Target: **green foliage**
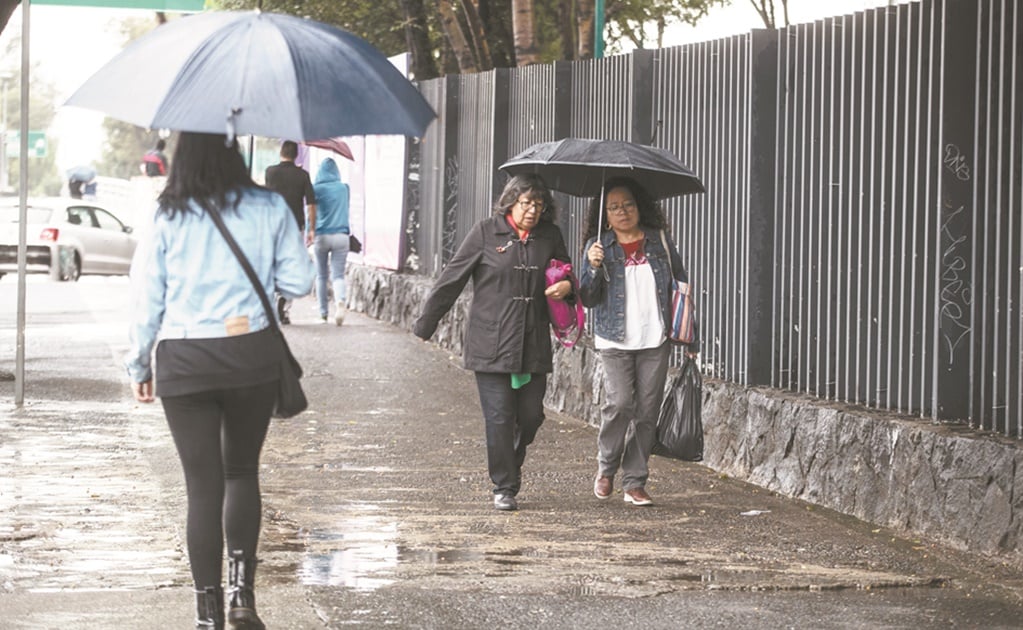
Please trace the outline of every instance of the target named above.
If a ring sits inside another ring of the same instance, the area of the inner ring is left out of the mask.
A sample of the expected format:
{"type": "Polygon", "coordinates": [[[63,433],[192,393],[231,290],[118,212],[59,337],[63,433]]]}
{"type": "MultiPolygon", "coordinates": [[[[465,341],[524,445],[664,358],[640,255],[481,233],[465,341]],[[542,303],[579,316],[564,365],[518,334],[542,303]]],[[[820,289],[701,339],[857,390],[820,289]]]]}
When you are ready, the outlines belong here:
{"type": "MultiPolygon", "coordinates": [[[[100,163],[97,167],[98,172],[106,176],[128,179],[141,174],[141,159],[145,152],[153,148],[159,138],[158,131],[144,129],[137,126],[110,118],[106,118],[103,124],[107,138],[100,163]]],[[[173,149],[169,138],[166,153],[169,157],[173,149]]]]}
{"type": "Polygon", "coordinates": [[[630,42],[636,47],[645,48],[657,47],[659,36],[665,27],[670,24],[684,23],[694,25],[707,14],[710,8],[729,4],[731,0],[646,0],[638,2],[617,0],[606,2],[607,22],[606,44],[609,52],[621,51],[623,43],[630,42]]]}
{"type": "MultiPolygon", "coordinates": [[[[406,19],[404,7],[411,4],[404,0],[262,0],[262,10],[302,16],[340,27],[364,38],[388,56],[409,51],[405,31],[406,19]]],[[[668,25],[682,22],[695,24],[712,6],[726,4],[731,0],[606,0],[606,49],[611,52],[621,51],[627,43],[648,47],[656,45],[656,32],[668,25]]],[[[566,59],[566,51],[576,50],[573,45],[563,46],[561,40],[565,33],[575,33],[573,20],[575,14],[563,15],[558,1],[542,0],[534,3],[534,19],[542,61],[546,63],[566,59]]],[[[478,6],[492,60],[496,66],[513,66],[515,62],[512,37],[511,0],[472,0],[478,6]]],[[[434,59],[440,68],[455,72],[450,48],[443,35],[435,1],[424,0],[423,5],[431,50],[425,53],[434,59]]],[[[259,4],[259,0],[210,0],[209,6],[221,9],[253,9],[259,4]]],[[[420,70],[414,73],[421,79],[433,78],[428,71],[420,70]]]]}
{"type": "MultiPolygon", "coordinates": [[[[54,85],[38,78],[42,75],[36,71],[38,66],[34,65],[30,75],[28,107],[28,119],[31,126],[30,131],[49,129],[55,116],[57,97],[57,90],[54,85]]],[[[57,172],[56,162],[57,142],[51,137],[47,137],[47,154],[42,158],[29,157],[28,182],[28,195],[49,195],[59,193],[63,177],[57,172]]],[[[2,106],[6,116],[5,123],[7,130],[19,130],[21,123],[21,77],[20,66],[12,64],[0,67],[0,71],[9,72],[6,90],[0,96],[3,100],[2,106]]],[[[12,189],[17,190],[20,182],[20,161],[18,157],[5,159],[8,166],[8,182],[12,189]]],[[[12,39],[4,55],[4,59],[19,59],[20,37],[12,39]]]]}
{"type": "MultiPolygon", "coordinates": [[[[401,5],[397,0],[380,0],[375,2],[364,0],[262,0],[262,11],[300,16],[336,26],[366,39],[388,57],[406,51],[404,28],[404,17],[401,5]]],[[[259,4],[258,0],[212,0],[209,4],[216,8],[233,10],[254,9],[259,4]]]]}
{"type": "MultiPolygon", "coordinates": [[[[153,148],[159,136],[157,130],[147,130],[132,124],[107,117],[102,124],[106,132],[106,141],[104,145],[101,158],[97,166],[97,171],[105,176],[123,178],[127,179],[141,174],[140,166],[142,157],[146,151],[153,148]]],[[[139,37],[158,25],[157,20],[150,18],[133,18],[121,22],[121,31],[127,43],[139,37]]],[[[173,148],[173,139],[168,139],[167,155],[171,155],[173,148]]]]}

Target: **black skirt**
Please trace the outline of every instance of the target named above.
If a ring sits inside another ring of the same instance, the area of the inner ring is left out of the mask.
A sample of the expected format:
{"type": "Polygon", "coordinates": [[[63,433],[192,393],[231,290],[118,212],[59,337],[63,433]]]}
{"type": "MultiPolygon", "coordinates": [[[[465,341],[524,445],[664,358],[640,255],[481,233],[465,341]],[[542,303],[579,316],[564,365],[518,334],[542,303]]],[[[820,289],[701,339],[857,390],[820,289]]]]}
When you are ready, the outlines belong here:
{"type": "Polygon", "coordinates": [[[280,339],[270,327],[242,335],[213,338],[164,339],[160,341],[156,349],[155,378],[155,394],[162,397],[183,395],[219,389],[228,389],[277,381],[280,376],[280,363],[283,357],[280,339]]]}

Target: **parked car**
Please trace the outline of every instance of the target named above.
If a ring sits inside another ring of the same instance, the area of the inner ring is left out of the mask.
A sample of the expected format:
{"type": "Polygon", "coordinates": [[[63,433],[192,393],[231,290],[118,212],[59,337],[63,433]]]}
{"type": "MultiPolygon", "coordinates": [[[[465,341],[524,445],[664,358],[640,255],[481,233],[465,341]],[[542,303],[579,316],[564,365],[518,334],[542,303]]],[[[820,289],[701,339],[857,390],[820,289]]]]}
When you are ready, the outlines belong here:
{"type": "MultiPolygon", "coordinates": [[[[54,280],[75,281],[83,274],[102,275],[127,275],[137,243],[131,228],[123,223],[108,210],[89,200],[66,198],[41,198],[27,200],[27,243],[26,272],[31,273],[48,273],[54,280]]],[[[17,273],[17,253],[19,238],[19,203],[17,198],[0,198],[0,277],[7,273],[17,273]]]]}

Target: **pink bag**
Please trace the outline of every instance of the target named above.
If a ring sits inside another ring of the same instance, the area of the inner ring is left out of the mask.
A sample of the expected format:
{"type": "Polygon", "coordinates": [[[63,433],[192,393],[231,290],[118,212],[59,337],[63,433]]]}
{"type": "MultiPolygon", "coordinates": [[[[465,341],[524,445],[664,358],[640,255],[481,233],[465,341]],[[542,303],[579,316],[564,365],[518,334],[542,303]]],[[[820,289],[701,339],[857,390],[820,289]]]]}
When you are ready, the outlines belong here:
{"type": "MultiPolygon", "coordinates": [[[[585,313],[581,302],[576,295],[574,304],[565,300],[547,299],[549,314],[553,331],[556,337],[564,347],[570,348],[576,344],[583,333],[585,321],[585,313]]],[[[552,258],[545,273],[547,287],[566,279],[571,281],[574,289],[578,286],[572,274],[572,265],[552,258]]]]}

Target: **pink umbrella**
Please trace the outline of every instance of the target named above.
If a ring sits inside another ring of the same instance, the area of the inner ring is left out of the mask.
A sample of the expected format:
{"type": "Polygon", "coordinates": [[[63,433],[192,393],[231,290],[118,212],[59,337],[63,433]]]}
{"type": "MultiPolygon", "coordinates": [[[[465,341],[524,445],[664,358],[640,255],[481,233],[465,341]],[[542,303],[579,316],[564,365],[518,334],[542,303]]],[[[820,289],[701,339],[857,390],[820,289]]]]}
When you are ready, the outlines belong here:
{"type": "Polygon", "coordinates": [[[338,137],[328,138],[329,139],[305,141],[305,145],[330,150],[346,158],[351,161],[354,161],[354,156],[350,148],[345,141],[338,137]]]}

